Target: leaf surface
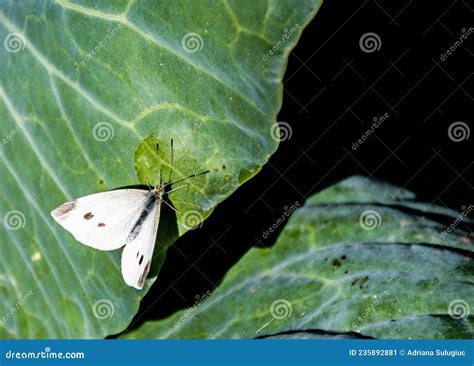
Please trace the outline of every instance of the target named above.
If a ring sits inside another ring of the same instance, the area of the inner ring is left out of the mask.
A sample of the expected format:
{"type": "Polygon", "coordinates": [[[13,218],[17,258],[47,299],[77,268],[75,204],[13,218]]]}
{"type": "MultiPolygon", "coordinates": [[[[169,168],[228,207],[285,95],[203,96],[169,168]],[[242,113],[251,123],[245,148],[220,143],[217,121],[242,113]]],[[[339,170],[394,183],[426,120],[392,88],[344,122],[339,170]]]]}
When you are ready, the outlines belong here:
{"type": "Polygon", "coordinates": [[[263,1],[242,3],[231,1],[116,1],[112,2],[82,1],[33,1],[5,1],[0,4],[0,37],[4,47],[0,51],[0,111],[1,125],[0,175],[2,179],[0,210],[3,226],[0,232],[0,336],[14,338],[101,338],[124,329],[138,310],[139,302],[155,279],[167,248],[180,235],[211,213],[214,207],[255,174],[277,148],[275,123],[282,99],[281,82],[289,53],[296,43],[304,27],[316,13],[320,1],[263,1]],[[156,157],[143,147],[153,138],[160,142],[160,166],[168,177],[170,162],[169,140],[175,139],[174,180],[204,170],[212,171],[170,197],[172,204],[185,214],[177,224],[174,215],[164,210],[160,225],[154,267],[143,292],[125,286],[120,271],[120,250],[110,253],[95,251],[78,243],[50,217],[49,212],[67,200],[111,189],[156,181],[156,157]],[[290,30],[292,34],[281,42],[270,58],[263,57],[290,30]]]}
{"type": "Polygon", "coordinates": [[[351,177],[311,197],[304,206],[296,210],[273,247],[252,249],[228,272],[223,281],[202,304],[181,311],[164,320],[146,322],[138,329],[125,334],[125,338],[342,338],[364,337],[383,338],[473,338],[473,318],[470,310],[474,305],[474,264],[472,259],[473,241],[469,228],[473,221],[466,216],[446,235],[442,234],[462,215],[451,210],[415,201],[413,193],[387,184],[371,181],[361,177],[351,177]]]}

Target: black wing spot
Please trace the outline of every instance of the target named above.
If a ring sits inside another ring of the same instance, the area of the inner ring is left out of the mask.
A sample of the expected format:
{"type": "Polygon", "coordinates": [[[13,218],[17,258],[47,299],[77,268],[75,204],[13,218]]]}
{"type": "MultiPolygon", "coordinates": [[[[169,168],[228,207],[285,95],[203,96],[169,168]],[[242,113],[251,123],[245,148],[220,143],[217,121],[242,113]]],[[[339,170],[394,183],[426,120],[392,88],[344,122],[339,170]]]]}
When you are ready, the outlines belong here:
{"type": "Polygon", "coordinates": [[[137,252],[136,258],[138,258],[139,254],[139,252],[137,252]]]}
{"type": "Polygon", "coordinates": [[[96,226],[100,227],[104,227],[107,225],[104,223],[100,223],[96,226]]]}
{"type": "Polygon", "coordinates": [[[139,265],[141,265],[143,261],[144,257],[142,254],[139,261],[139,265]]]}
{"type": "Polygon", "coordinates": [[[86,213],[83,217],[85,218],[83,219],[89,220],[93,218],[95,216],[91,213],[93,212],[90,212],[86,213]]]}
{"type": "Polygon", "coordinates": [[[145,266],[143,271],[139,278],[138,282],[138,286],[141,288],[142,288],[145,282],[148,273],[150,269],[151,260],[145,266]]]}
{"type": "Polygon", "coordinates": [[[68,202],[67,202],[62,205],[55,210],[53,212],[55,217],[62,217],[66,215],[70,212],[74,210],[76,208],[77,202],[76,200],[68,202]]]}

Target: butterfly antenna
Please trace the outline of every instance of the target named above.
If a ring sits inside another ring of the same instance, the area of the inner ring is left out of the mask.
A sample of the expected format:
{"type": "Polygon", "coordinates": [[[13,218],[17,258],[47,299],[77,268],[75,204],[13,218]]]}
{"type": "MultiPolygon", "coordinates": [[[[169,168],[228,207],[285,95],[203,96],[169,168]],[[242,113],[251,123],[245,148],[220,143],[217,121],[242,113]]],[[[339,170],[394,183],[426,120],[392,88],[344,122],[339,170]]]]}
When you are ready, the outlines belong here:
{"type": "Polygon", "coordinates": [[[173,171],[174,155],[173,140],[172,138],[170,142],[171,148],[171,163],[170,167],[169,178],[167,184],[169,184],[171,182],[172,172],[173,171]]]}
{"type": "Polygon", "coordinates": [[[182,215],[182,213],[178,210],[176,209],[166,201],[165,200],[161,201],[164,202],[167,206],[180,215],[182,215]]]}
{"type": "MultiPolygon", "coordinates": [[[[158,181],[160,182],[160,186],[162,182],[162,168],[160,167],[159,177],[158,181]]],[[[156,145],[157,155],[159,152],[159,143],[156,143],[156,145]]]]}
{"type": "Polygon", "coordinates": [[[164,186],[173,185],[173,184],[181,182],[185,180],[193,178],[210,173],[210,170],[206,170],[208,171],[200,172],[202,173],[193,174],[187,177],[177,180],[173,182],[166,183],[164,186]]]}
{"type": "Polygon", "coordinates": [[[185,183],[187,184],[184,184],[178,187],[174,188],[167,192],[166,193],[168,196],[171,193],[186,187],[190,184],[189,183],[185,183]]]}
{"type": "MultiPolygon", "coordinates": [[[[187,184],[184,184],[178,187],[174,188],[167,192],[163,193],[163,195],[169,195],[169,194],[186,187],[190,184],[189,183],[185,183],[187,184]]],[[[179,211],[178,211],[172,207],[173,209],[179,213],[179,211]]],[[[167,203],[167,202],[163,200],[163,202],[167,203]]]]}
{"type": "Polygon", "coordinates": [[[149,181],[148,177],[145,177],[145,180],[147,185],[150,191],[151,189],[152,191],[152,188],[149,181]]]}

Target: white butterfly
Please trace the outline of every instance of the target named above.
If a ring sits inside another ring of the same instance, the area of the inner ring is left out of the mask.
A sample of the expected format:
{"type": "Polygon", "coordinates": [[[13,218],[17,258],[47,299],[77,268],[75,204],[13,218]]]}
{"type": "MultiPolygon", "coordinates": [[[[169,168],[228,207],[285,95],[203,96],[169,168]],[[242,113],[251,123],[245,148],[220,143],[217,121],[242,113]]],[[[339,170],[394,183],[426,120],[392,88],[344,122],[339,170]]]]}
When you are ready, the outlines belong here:
{"type": "Polygon", "coordinates": [[[151,265],[160,217],[161,204],[163,203],[163,196],[187,186],[186,184],[167,191],[166,188],[174,184],[209,172],[205,171],[174,182],[161,183],[153,189],[149,190],[137,189],[124,189],[93,194],[65,203],[51,212],[52,217],[64,228],[70,232],[78,241],[93,248],[106,251],[114,250],[124,246],[121,262],[122,275],[126,284],[137,289],[142,289],[151,265]]]}

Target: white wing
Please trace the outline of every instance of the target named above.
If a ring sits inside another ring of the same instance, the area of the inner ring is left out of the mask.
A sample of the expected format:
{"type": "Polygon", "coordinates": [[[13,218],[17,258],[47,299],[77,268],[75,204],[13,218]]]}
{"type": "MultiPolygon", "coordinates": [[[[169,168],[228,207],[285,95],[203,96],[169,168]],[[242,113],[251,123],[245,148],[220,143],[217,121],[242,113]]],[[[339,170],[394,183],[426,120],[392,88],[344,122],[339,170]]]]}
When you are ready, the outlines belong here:
{"type": "Polygon", "coordinates": [[[127,285],[131,286],[137,289],[142,289],[148,273],[150,269],[157,233],[159,223],[161,204],[161,200],[156,200],[153,205],[149,210],[142,224],[137,227],[136,233],[132,240],[127,243],[123,251],[121,263],[122,273],[124,279],[127,285]]]}
{"type": "Polygon", "coordinates": [[[100,250],[112,250],[117,249],[126,244],[126,240],[132,228],[149,201],[151,193],[145,190],[133,189],[126,189],[122,190],[110,191],[90,195],[65,203],[50,213],[56,221],[67,230],[79,241],[84,244],[100,250]]]}

